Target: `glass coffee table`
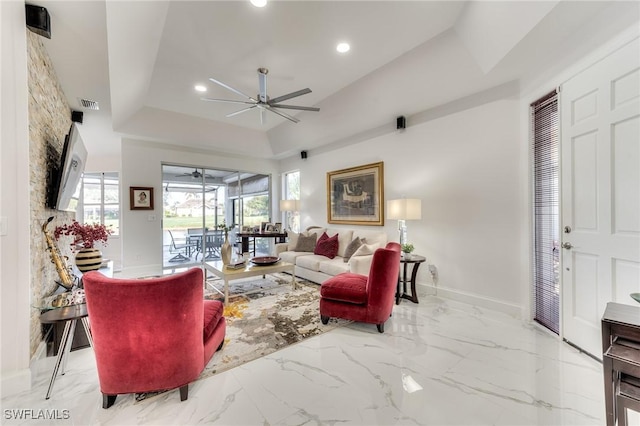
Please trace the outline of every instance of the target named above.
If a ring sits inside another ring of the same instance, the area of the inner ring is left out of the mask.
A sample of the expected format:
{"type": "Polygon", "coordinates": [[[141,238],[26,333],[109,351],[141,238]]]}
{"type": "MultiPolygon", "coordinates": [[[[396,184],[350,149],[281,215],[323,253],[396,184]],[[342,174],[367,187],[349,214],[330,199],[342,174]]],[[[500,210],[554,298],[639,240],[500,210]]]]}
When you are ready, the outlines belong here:
{"type": "Polygon", "coordinates": [[[257,264],[250,261],[247,261],[243,268],[231,268],[224,265],[221,260],[204,262],[205,270],[210,272],[214,275],[223,280],[224,284],[224,303],[227,304],[229,296],[229,281],[257,276],[282,272],[287,272],[291,274],[291,282],[293,290],[297,288],[294,272],[294,264],[288,263],[281,260],[268,264],[257,264]]]}

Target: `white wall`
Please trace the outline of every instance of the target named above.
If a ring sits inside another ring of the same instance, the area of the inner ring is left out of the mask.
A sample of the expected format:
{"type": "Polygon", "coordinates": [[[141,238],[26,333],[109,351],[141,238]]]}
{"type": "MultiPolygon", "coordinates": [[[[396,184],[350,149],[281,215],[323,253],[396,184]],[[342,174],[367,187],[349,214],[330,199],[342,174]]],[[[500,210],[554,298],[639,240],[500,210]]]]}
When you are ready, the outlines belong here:
{"type": "Polygon", "coordinates": [[[122,200],[121,207],[122,211],[121,232],[122,236],[123,274],[130,275],[160,273],[162,266],[162,179],[161,164],[166,163],[229,170],[246,171],[272,175],[272,217],[277,217],[280,194],[280,180],[277,161],[237,157],[181,147],[124,139],[122,143],[122,165],[121,182],[122,200]],[[154,188],[154,210],[130,210],[129,201],[129,190],[130,186],[148,186],[154,188]],[[155,220],[150,220],[150,215],[155,215],[155,220]]]}
{"type": "MultiPolygon", "coordinates": [[[[414,126],[409,125],[405,132],[394,132],[326,153],[310,152],[307,161],[294,158],[281,161],[281,170],[301,169],[302,228],[313,224],[326,226],[326,172],[384,160],[385,200],[404,197],[422,199],[422,221],[408,221],[408,239],[416,246],[416,253],[426,256],[429,264],[436,265],[439,276],[437,286],[440,294],[495,308],[519,316],[523,302],[521,289],[529,284],[521,261],[526,255],[526,195],[527,170],[521,158],[526,158],[526,146],[521,143],[517,99],[505,99],[464,110],[414,126]]],[[[392,240],[397,240],[397,221],[386,220],[384,229],[392,240]]],[[[419,269],[418,282],[427,285],[432,282],[427,266],[419,269]]]]}
{"type": "Polygon", "coordinates": [[[0,77],[0,216],[7,234],[0,233],[0,309],[2,345],[0,350],[1,374],[1,392],[3,396],[30,388],[31,383],[29,337],[30,298],[29,235],[29,159],[27,61],[24,1],[1,1],[0,6],[0,56],[2,60],[0,77]]]}

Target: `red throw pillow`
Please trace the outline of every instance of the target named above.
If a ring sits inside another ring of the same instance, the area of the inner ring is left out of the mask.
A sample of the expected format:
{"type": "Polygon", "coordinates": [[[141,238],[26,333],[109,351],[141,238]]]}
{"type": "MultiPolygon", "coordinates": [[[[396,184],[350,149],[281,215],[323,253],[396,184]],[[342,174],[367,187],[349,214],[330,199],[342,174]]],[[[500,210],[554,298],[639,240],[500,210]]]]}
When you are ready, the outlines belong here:
{"type": "Polygon", "coordinates": [[[317,242],[314,252],[314,254],[321,255],[325,256],[331,259],[335,258],[337,254],[339,246],[338,237],[338,233],[332,237],[328,237],[325,231],[317,242]]]}

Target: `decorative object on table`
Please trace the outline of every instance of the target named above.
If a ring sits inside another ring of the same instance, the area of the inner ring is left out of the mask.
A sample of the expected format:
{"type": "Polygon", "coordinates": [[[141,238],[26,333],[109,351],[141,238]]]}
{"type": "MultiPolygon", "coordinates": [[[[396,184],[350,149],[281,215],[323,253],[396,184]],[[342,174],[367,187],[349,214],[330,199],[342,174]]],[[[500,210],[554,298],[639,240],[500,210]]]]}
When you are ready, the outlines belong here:
{"type": "Polygon", "coordinates": [[[389,219],[398,220],[399,240],[401,245],[405,244],[407,240],[407,235],[406,220],[418,220],[422,219],[421,212],[421,199],[409,199],[403,198],[401,199],[389,200],[387,203],[387,218],[389,219]]]}
{"type": "Polygon", "coordinates": [[[130,210],[154,210],[154,198],[153,187],[130,187],[130,210]]]}
{"type": "Polygon", "coordinates": [[[73,240],[70,244],[73,251],[77,251],[75,262],[78,269],[83,272],[100,269],[102,265],[102,254],[99,249],[94,247],[95,242],[101,242],[103,245],[107,243],[108,238],[113,232],[110,228],[102,224],[95,223],[91,224],[81,224],[75,220],[69,225],[66,224],[55,228],[54,235],[57,241],[61,236],[72,236],[73,240]]]}
{"type": "Polygon", "coordinates": [[[234,226],[227,227],[225,222],[222,222],[216,227],[224,232],[224,241],[220,249],[221,259],[224,265],[229,265],[232,257],[232,251],[233,247],[229,242],[228,236],[228,232],[234,228],[234,226]]]}
{"type": "Polygon", "coordinates": [[[275,256],[260,256],[256,257],[253,257],[251,260],[252,263],[256,265],[262,266],[263,265],[271,265],[276,263],[281,260],[280,259],[279,257],[275,256]]]}
{"type": "Polygon", "coordinates": [[[383,190],[383,162],[379,162],[361,166],[334,171],[327,173],[327,209],[328,223],[341,224],[370,225],[384,225],[384,214],[382,201],[384,197],[383,190]]]}
{"type": "Polygon", "coordinates": [[[85,294],[83,289],[75,289],[58,294],[54,294],[43,299],[43,304],[39,307],[44,310],[57,308],[79,304],[85,303],[85,294]]]}
{"type": "Polygon", "coordinates": [[[44,234],[48,249],[50,251],[51,261],[55,266],[60,278],[60,282],[57,283],[67,290],[71,290],[78,279],[72,274],[71,269],[66,262],[66,257],[62,255],[56,242],[57,237],[53,238],[47,230],[47,226],[54,218],[52,215],[42,226],[42,230],[44,234]]]}
{"type": "Polygon", "coordinates": [[[413,252],[414,248],[413,244],[409,243],[405,243],[401,245],[401,249],[404,257],[406,259],[411,259],[412,254],[411,253],[413,252]]]}

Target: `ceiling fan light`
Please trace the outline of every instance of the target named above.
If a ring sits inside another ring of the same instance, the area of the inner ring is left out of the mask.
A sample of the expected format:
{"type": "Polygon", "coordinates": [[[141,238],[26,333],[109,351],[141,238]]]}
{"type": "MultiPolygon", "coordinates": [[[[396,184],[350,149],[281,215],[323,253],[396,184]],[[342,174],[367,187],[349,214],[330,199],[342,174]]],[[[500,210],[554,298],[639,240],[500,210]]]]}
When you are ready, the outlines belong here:
{"type": "Polygon", "coordinates": [[[250,0],[251,4],[256,7],[262,8],[262,7],[266,6],[267,2],[267,0],[250,0]]]}
{"type": "Polygon", "coordinates": [[[336,50],[340,53],[345,53],[349,51],[350,50],[350,46],[348,43],[344,42],[340,42],[336,47],[336,50]]]}
{"type": "Polygon", "coordinates": [[[195,85],[195,90],[199,92],[206,92],[207,90],[206,86],[197,84],[199,85],[195,85]]]}

